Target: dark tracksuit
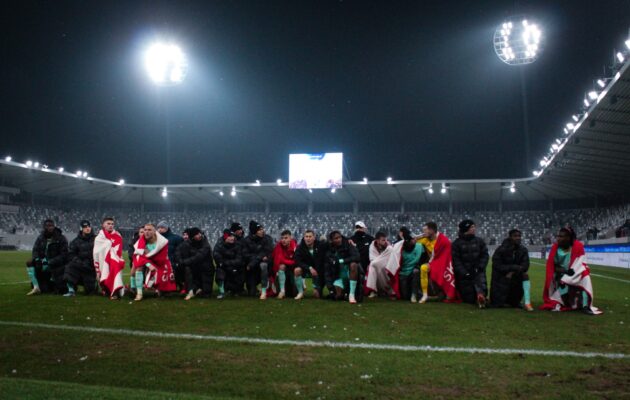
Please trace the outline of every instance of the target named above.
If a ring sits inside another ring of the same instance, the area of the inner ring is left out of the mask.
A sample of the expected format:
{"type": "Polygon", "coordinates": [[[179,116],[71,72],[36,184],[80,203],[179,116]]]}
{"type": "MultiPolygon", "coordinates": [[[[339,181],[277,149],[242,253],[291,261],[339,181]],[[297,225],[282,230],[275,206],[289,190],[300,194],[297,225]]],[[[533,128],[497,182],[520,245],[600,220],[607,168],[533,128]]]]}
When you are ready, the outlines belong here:
{"type": "Polygon", "coordinates": [[[361,265],[364,271],[367,271],[368,266],[370,262],[369,255],[369,246],[375,238],[364,232],[357,230],[354,234],[350,239],[355,244],[358,251],[360,255],[360,259],[361,265]]]}
{"type": "Polygon", "coordinates": [[[296,249],[294,257],[295,263],[295,267],[298,267],[302,269],[304,277],[310,276],[310,267],[314,268],[318,274],[318,278],[313,280],[313,285],[316,286],[321,298],[323,289],[325,285],[325,279],[324,258],[327,246],[327,245],[316,240],[313,245],[313,254],[311,254],[303,238],[302,240],[296,249]]]}
{"type": "Polygon", "coordinates": [[[478,294],[482,294],[487,297],[487,286],[486,269],[489,259],[488,249],[484,241],[480,238],[473,235],[461,235],[452,244],[452,262],[455,274],[456,287],[463,301],[472,304],[476,303],[478,294]]]}
{"type": "Polygon", "coordinates": [[[179,267],[179,261],[177,257],[177,249],[184,241],[180,235],[173,233],[170,227],[166,232],[161,235],[168,240],[168,258],[172,265],[176,283],[180,289],[184,287],[185,279],[186,276],[185,267],[179,267]]]}
{"type": "Polygon", "coordinates": [[[219,285],[223,282],[225,290],[236,294],[242,293],[245,280],[245,266],[242,254],[242,248],[241,243],[237,240],[233,243],[226,243],[222,237],[216,244],[214,250],[214,259],[217,267],[216,274],[216,281],[219,285]]]}
{"type": "Polygon", "coordinates": [[[246,283],[249,296],[256,296],[256,287],[259,282],[266,284],[268,281],[269,268],[273,265],[272,254],[274,247],[274,241],[270,236],[265,234],[263,237],[259,237],[254,234],[250,234],[243,242],[243,253],[246,263],[246,283]],[[264,257],[268,257],[266,261],[262,261],[264,257]]]}
{"type": "Polygon", "coordinates": [[[528,249],[522,245],[515,246],[510,239],[506,239],[496,250],[492,258],[493,262],[492,267],[491,296],[490,300],[493,307],[506,307],[504,306],[519,307],[523,295],[523,287],[522,282],[529,279],[527,272],[529,268],[529,258],[528,249]]]}
{"type": "Polygon", "coordinates": [[[45,232],[42,232],[37,239],[33,247],[31,259],[26,262],[27,268],[31,267],[35,267],[35,273],[41,292],[48,292],[65,293],[67,288],[63,279],[64,273],[64,269],[68,252],[68,241],[57,226],[48,238],[45,232]]]}
{"type": "MultiPolygon", "coordinates": [[[[342,267],[338,260],[343,259],[345,263],[342,264],[349,267],[351,263],[357,263],[360,269],[360,255],[356,247],[349,243],[347,238],[343,237],[341,245],[337,248],[329,243],[324,257],[325,269],[325,277],[326,285],[330,293],[335,293],[334,284],[335,281],[340,278],[340,274],[342,267]]],[[[362,290],[361,285],[357,285],[357,292],[362,290]]],[[[360,281],[361,271],[359,271],[359,279],[360,281]]]]}
{"type": "Polygon", "coordinates": [[[70,242],[68,256],[68,261],[65,267],[63,279],[70,284],[76,289],[79,284],[83,284],[86,295],[94,292],[96,288],[96,272],[94,266],[93,255],[94,241],[96,236],[92,233],[84,235],[80,231],[76,238],[70,242]]]}
{"type": "Polygon", "coordinates": [[[195,292],[201,288],[203,296],[212,296],[214,272],[214,266],[212,258],[212,250],[207,239],[203,236],[201,240],[198,241],[192,238],[181,243],[177,248],[177,258],[179,263],[179,267],[183,270],[185,277],[186,290],[195,292]]]}

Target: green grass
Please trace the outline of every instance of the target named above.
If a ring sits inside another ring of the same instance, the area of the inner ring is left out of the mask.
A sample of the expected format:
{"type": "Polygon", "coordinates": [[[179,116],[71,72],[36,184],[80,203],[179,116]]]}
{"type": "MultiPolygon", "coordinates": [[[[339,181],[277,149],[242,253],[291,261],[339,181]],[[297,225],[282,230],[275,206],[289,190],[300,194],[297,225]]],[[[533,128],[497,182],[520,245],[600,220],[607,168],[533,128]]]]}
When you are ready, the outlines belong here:
{"type": "MultiPolygon", "coordinates": [[[[311,348],[156,338],[8,326],[0,326],[0,398],[156,398],[369,399],[438,398],[630,398],[630,361],[523,355],[475,355],[456,353],[391,352],[375,350],[311,348]]],[[[525,312],[511,309],[478,310],[471,306],[434,303],[421,305],[376,298],[354,307],[344,303],[307,299],[301,302],[271,299],[264,302],[250,298],[196,299],[187,303],[179,298],[147,298],[144,302],[113,301],[97,296],[78,296],[72,299],[55,296],[26,297],[29,284],[5,284],[27,280],[24,263],[28,253],[0,252],[0,320],[96,327],[282,339],[335,340],[348,342],[503,348],[565,350],[630,354],[630,283],[594,277],[595,304],[606,312],[597,318],[578,313],[525,312]]],[[[544,266],[532,265],[531,274],[534,305],[540,304],[544,266]]],[[[630,271],[603,267],[594,267],[592,272],[630,281],[630,271]]]]}

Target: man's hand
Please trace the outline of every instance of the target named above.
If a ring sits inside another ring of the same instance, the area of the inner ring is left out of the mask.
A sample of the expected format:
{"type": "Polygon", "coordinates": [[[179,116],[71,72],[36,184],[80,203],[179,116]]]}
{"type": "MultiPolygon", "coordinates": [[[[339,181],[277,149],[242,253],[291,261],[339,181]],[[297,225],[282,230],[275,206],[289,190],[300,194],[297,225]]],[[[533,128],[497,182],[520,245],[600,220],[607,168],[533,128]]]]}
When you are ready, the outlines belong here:
{"type": "Polygon", "coordinates": [[[265,261],[265,263],[268,259],[267,255],[266,257],[265,255],[262,259],[262,261],[265,261]]]}
{"type": "Polygon", "coordinates": [[[353,240],[349,239],[348,242],[350,244],[356,247],[356,245],[353,240]]]}

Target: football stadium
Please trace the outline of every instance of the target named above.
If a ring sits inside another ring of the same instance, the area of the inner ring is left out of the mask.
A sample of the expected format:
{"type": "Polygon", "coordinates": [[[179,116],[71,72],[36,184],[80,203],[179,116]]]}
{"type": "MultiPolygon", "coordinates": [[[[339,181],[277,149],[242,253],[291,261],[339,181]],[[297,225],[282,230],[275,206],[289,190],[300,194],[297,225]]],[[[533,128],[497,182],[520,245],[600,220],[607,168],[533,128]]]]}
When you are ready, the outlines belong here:
{"type": "Polygon", "coordinates": [[[630,5],[625,1],[464,2],[272,2],[16,2],[6,10],[2,106],[5,112],[0,163],[0,398],[13,399],[574,399],[630,399],[630,37],[630,5]]]}

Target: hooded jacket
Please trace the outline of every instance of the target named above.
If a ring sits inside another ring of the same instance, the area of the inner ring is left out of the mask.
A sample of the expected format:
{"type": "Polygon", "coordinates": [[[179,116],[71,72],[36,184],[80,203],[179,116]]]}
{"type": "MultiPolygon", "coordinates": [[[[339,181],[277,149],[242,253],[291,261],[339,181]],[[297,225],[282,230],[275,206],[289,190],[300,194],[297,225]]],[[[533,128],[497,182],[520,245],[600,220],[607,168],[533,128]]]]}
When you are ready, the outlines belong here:
{"type": "Polygon", "coordinates": [[[91,231],[89,235],[85,236],[80,231],[75,239],[72,240],[69,245],[69,249],[67,258],[69,266],[92,272],[94,269],[93,253],[94,243],[96,235],[91,231]]]}
{"type": "Polygon", "coordinates": [[[349,243],[348,239],[342,236],[342,243],[337,249],[330,242],[329,244],[324,257],[326,282],[327,286],[332,286],[335,280],[339,279],[341,265],[338,260],[343,258],[343,265],[350,265],[351,262],[360,263],[360,256],[356,247],[349,243]]]}
{"type": "Polygon", "coordinates": [[[61,229],[55,227],[50,238],[46,238],[46,233],[42,232],[38,237],[33,247],[32,254],[33,261],[39,260],[40,262],[46,259],[49,267],[53,269],[59,268],[65,265],[68,252],[68,242],[66,238],[62,233],[61,229]],[[48,239],[51,239],[50,243],[48,243],[48,239]]]}
{"type": "Polygon", "coordinates": [[[518,305],[523,294],[522,283],[522,274],[527,272],[529,268],[529,258],[528,249],[521,244],[516,245],[507,237],[495,251],[492,258],[491,305],[499,307],[508,304],[514,306],[518,305]],[[512,277],[507,277],[507,273],[513,273],[512,277]]]}

